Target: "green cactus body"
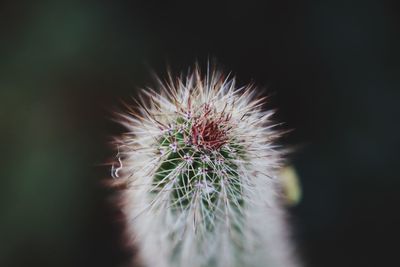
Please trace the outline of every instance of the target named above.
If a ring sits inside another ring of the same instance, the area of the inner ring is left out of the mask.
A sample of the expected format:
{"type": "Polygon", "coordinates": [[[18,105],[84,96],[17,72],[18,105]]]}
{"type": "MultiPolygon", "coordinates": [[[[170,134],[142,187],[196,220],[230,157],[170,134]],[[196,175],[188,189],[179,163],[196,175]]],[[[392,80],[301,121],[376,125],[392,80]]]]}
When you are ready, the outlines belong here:
{"type": "Polygon", "coordinates": [[[180,266],[207,267],[263,266],[270,267],[291,267],[295,266],[286,232],[282,209],[279,203],[279,181],[273,177],[280,166],[281,154],[271,142],[278,136],[269,120],[271,112],[261,111],[261,100],[254,99],[254,90],[247,88],[236,90],[234,80],[227,79],[217,72],[206,75],[203,80],[197,71],[186,79],[165,85],[161,84],[161,93],[151,91],[146,93],[152,101],[148,106],[142,106],[139,110],[139,115],[123,115],[124,123],[130,131],[119,143],[124,156],[122,172],[127,188],[123,195],[124,210],[127,218],[128,232],[134,237],[133,242],[138,246],[141,262],[146,266],[165,267],[180,266]]]}
{"type": "MultiPolygon", "coordinates": [[[[237,165],[234,160],[245,160],[243,148],[232,139],[220,143],[216,146],[204,147],[193,143],[193,121],[197,118],[183,118],[179,117],[174,124],[170,124],[160,139],[159,144],[159,151],[162,156],[160,164],[153,178],[153,201],[157,200],[158,195],[166,190],[170,192],[169,207],[178,218],[184,211],[195,205],[199,205],[199,220],[203,220],[200,228],[194,230],[202,232],[204,239],[204,233],[211,234],[216,230],[215,224],[222,220],[224,213],[221,209],[228,201],[230,209],[236,213],[235,218],[229,221],[229,228],[240,235],[242,226],[241,213],[243,206],[243,194],[237,165]]],[[[218,125],[222,135],[226,135],[224,125],[218,125]]],[[[207,266],[211,266],[215,259],[209,259],[207,266]]],[[[179,256],[179,243],[174,253],[179,256]]],[[[171,239],[177,238],[176,233],[172,233],[171,239]]],[[[237,248],[241,245],[238,241],[237,248]]],[[[204,137],[198,136],[199,140],[204,137]]]]}

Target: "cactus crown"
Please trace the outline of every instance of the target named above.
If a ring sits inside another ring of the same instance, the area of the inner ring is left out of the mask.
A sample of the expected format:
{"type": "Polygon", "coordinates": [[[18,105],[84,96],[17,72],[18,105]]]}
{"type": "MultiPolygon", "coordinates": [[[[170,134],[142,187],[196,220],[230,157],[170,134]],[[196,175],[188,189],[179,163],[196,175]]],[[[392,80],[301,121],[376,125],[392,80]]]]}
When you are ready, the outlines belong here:
{"type": "Polygon", "coordinates": [[[196,231],[213,231],[216,220],[219,214],[218,207],[220,201],[228,200],[235,209],[240,210],[243,200],[238,167],[235,161],[244,159],[242,146],[230,135],[231,126],[230,121],[230,115],[224,112],[218,112],[208,104],[204,104],[195,112],[187,110],[184,117],[178,117],[174,124],[168,125],[161,137],[159,143],[159,149],[161,157],[160,164],[155,173],[153,179],[154,186],[152,191],[155,199],[167,189],[170,195],[170,209],[178,216],[195,205],[198,205],[201,223],[195,223],[196,231]]]}
{"type": "MultiPolygon", "coordinates": [[[[261,106],[264,98],[256,99],[254,90],[250,87],[236,88],[234,79],[230,79],[215,71],[204,76],[197,69],[185,79],[161,83],[159,92],[148,89],[143,92],[149,98],[140,102],[139,112],[122,115],[124,125],[129,129],[129,133],[119,140],[123,158],[122,178],[128,187],[123,196],[124,207],[128,222],[128,230],[135,238],[134,242],[138,245],[142,261],[149,266],[265,266],[266,261],[275,262],[272,246],[266,253],[264,248],[275,242],[278,247],[280,242],[270,240],[263,229],[266,225],[278,234],[284,231],[280,222],[279,204],[276,199],[279,185],[274,177],[281,160],[281,152],[277,151],[272,143],[279,134],[270,128],[274,126],[270,121],[271,111],[262,111],[261,106]],[[270,214],[265,214],[266,206],[271,210],[270,214]]],[[[292,265],[285,261],[285,265],[274,265],[288,267],[292,265]]]]}

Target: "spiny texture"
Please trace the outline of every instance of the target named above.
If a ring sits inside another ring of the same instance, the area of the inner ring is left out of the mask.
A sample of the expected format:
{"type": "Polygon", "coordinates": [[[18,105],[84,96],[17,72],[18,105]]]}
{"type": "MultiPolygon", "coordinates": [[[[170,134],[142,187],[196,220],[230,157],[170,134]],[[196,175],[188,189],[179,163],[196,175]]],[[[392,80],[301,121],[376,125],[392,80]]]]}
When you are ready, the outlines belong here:
{"type": "Polygon", "coordinates": [[[144,89],[145,98],[139,101],[137,110],[121,116],[129,132],[117,141],[121,163],[115,176],[126,185],[121,199],[127,222],[127,232],[139,251],[139,257],[144,266],[155,267],[213,267],[255,266],[272,267],[286,267],[297,266],[293,259],[284,218],[284,213],[279,201],[280,185],[276,175],[282,160],[281,152],[277,150],[273,142],[279,136],[270,120],[272,112],[261,110],[265,98],[256,98],[256,91],[251,87],[236,88],[234,80],[215,71],[203,75],[197,69],[186,77],[159,84],[158,90],[144,89]]]}

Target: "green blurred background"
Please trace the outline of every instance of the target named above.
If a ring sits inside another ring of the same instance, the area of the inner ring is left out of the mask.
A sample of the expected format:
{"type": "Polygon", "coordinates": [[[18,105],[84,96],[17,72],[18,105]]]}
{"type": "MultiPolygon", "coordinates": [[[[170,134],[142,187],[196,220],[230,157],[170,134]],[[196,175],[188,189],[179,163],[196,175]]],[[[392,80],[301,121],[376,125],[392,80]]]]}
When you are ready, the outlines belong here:
{"type": "Polygon", "coordinates": [[[121,134],[124,130],[111,120],[112,111],[121,107],[120,102],[137,96],[137,88],[155,84],[152,72],[163,75],[168,65],[175,71],[184,70],[195,62],[205,63],[208,58],[216,58],[223,68],[236,73],[240,84],[253,81],[271,95],[270,107],[278,109],[277,120],[286,122],[285,127],[295,129],[282,140],[282,144],[299,148],[290,158],[300,176],[304,195],[301,203],[290,210],[300,254],[308,267],[338,267],[399,266],[400,217],[399,142],[400,58],[400,5],[398,1],[361,0],[357,1],[257,1],[69,1],[0,1],[0,147],[1,151],[0,190],[0,267],[29,266],[97,266],[126,266],[132,253],[122,247],[121,214],[111,206],[113,191],[100,185],[100,181],[109,176],[109,169],[101,164],[114,155],[108,144],[111,136],[121,134]]]}

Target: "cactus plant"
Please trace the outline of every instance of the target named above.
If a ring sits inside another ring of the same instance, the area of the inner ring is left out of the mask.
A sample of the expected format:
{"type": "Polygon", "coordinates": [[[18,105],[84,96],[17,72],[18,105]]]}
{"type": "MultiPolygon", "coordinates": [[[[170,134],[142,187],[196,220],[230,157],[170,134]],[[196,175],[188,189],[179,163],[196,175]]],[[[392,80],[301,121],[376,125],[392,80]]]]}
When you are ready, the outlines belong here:
{"type": "Polygon", "coordinates": [[[120,121],[128,129],[127,133],[117,140],[120,165],[114,173],[119,183],[125,184],[121,197],[123,210],[126,217],[127,233],[132,243],[136,245],[142,266],[167,267],[224,267],[245,266],[288,267],[297,266],[289,239],[284,210],[280,202],[280,183],[276,176],[282,164],[282,151],[273,143],[281,134],[274,129],[275,124],[271,122],[272,111],[263,111],[265,97],[257,98],[258,92],[251,86],[236,88],[235,79],[218,72],[209,70],[203,75],[196,66],[194,71],[175,80],[171,78],[166,82],[160,82],[157,90],[145,89],[136,109],[131,107],[128,113],[120,114],[120,121]]]}

